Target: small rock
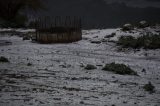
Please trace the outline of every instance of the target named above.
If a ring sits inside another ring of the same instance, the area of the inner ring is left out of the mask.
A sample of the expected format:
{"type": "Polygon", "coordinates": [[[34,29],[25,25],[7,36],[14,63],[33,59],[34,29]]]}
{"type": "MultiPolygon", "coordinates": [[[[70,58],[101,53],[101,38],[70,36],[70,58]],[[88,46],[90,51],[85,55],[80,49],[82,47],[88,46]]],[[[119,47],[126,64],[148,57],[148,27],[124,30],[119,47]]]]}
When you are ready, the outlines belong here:
{"type": "Polygon", "coordinates": [[[102,39],[101,42],[108,42],[108,40],[106,39],[102,39]]]}
{"type": "Polygon", "coordinates": [[[94,38],[98,38],[98,36],[94,36],[96,37],[92,37],[94,38]]]}
{"type": "Polygon", "coordinates": [[[1,56],[0,58],[0,62],[9,62],[9,60],[5,57],[1,56]]]}
{"type": "Polygon", "coordinates": [[[88,65],[84,68],[87,70],[92,70],[97,69],[97,67],[93,65],[89,64],[86,64],[88,65]]]}
{"type": "Polygon", "coordinates": [[[150,93],[154,93],[155,91],[155,86],[150,82],[147,83],[149,84],[146,84],[143,86],[144,90],[149,92],[150,93]]]}
{"type": "Polygon", "coordinates": [[[115,76],[112,76],[112,78],[115,78],[115,76]]]}
{"type": "Polygon", "coordinates": [[[150,25],[145,21],[140,21],[139,23],[139,27],[142,28],[148,27],[150,25]]]}
{"type": "Polygon", "coordinates": [[[110,34],[112,35],[107,35],[103,38],[110,38],[115,36],[117,34],[115,33],[110,34]]]}
{"type": "Polygon", "coordinates": [[[88,40],[90,38],[83,37],[82,39],[84,40],[88,40]]]}
{"type": "Polygon", "coordinates": [[[32,66],[32,64],[30,63],[28,63],[27,66],[32,66]]]}
{"type": "Polygon", "coordinates": [[[12,45],[12,42],[5,40],[0,40],[0,46],[8,45],[12,45]]]}
{"type": "Polygon", "coordinates": [[[80,101],[80,104],[84,104],[84,101],[80,101]]]}
{"type": "Polygon", "coordinates": [[[143,55],[147,57],[149,55],[146,53],[143,55]]]}
{"type": "Polygon", "coordinates": [[[30,37],[29,36],[25,36],[24,35],[23,40],[30,40],[30,37]]]}
{"type": "Polygon", "coordinates": [[[142,72],[146,73],[146,70],[144,69],[143,68],[142,72]]]}
{"type": "Polygon", "coordinates": [[[125,31],[129,31],[133,29],[133,26],[130,24],[127,24],[123,25],[123,26],[122,30],[125,31]]]}
{"type": "Polygon", "coordinates": [[[97,40],[92,40],[91,43],[100,44],[101,44],[101,41],[97,40]]]}

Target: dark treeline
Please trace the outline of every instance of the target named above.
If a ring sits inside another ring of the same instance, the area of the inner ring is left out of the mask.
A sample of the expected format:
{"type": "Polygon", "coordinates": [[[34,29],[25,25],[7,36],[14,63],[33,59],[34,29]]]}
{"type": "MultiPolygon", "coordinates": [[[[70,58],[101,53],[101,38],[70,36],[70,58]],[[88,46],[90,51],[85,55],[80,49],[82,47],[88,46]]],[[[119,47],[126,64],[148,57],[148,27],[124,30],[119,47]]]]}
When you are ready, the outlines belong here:
{"type": "MultiPolygon", "coordinates": [[[[160,18],[160,8],[149,7],[147,8],[129,7],[125,5],[127,4],[121,3],[116,3],[108,4],[103,0],[45,0],[45,4],[48,9],[48,10],[43,12],[43,17],[44,15],[63,16],[80,16],[82,19],[83,28],[103,28],[114,27],[118,27],[124,24],[129,22],[132,23],[136,23],[140,21],[145,20],[151,22],[151,23],[158,22],[160,18]]],[[[42,14],[41,12],[40,16],[42,14]]]]}
{"type": "Polygon", "coordinates": [[[151,23],[159,22],[160,16],[160,8],[148,7],[147,8],[131,7],[126,6],[126,4],[122,3],[116,3],[108,4],[103,0],[44,0],[0,0],[0,24],[2,24],[2,20],[3,20],[3,25],[10,26],[8,25],[15,26],[24,26],[24,22],[30,21],[34,18],[38,17],[53,16],[60,16],[64,17],[68,16],[72,17],[76,16],[77,17],[81,17],[82,23],[82,28],[86,29],[93,28],[102,28],[119,27],[124,24],[129,22],[130,23],[136,23],[140,21],[145,20],[151,23]],[[36,10],[39,10],[38,12],[32,12],[36,10]],[[46,9],[41,9],[39,8],[43,8],[42,7],[46,9]],[[4,20],[7,21],[8,22],[4,22],[4,20]],[[29,21],[28,19],[29,16],[29,21]]]}
{"type": "Polygon", "coordinates": [[[35,11],[41,8],[43,4],[42,4],[41,0],[0,0],[0,22],[1,26],[8,27],[8,26],[11,27],[24,27],[25,25],[26,20],[27,22],[27,13],[24,11],[28,10],[31,11],[35,11]]]}

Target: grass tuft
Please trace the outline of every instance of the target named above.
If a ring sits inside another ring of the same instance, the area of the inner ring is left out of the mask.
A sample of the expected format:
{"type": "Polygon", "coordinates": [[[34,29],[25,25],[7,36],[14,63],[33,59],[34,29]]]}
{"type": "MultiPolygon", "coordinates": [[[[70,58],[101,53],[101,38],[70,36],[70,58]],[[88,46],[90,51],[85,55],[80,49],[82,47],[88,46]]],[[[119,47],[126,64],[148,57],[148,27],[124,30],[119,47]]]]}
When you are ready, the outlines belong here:
{"type": "Polygon", "coordinates": [[[88,65],[84,68],[87,70],[92,70],[97,69],[97,67],[93,65],[89,64],[86,64],[88,65]]]}
{"type": "Polygon", "coordinates": [[[102,70],[114,72],[115,74],[126,75],[139,75],[129,67],[123,64],[118,64],[112,63],[110,64],[106,64],[104,68],[102,70]]]}
{"type": "Polygon", "coordinates": [[[32,66],[32,63],[28,63],[27,66],[32,66]]]}
{"type": "Polygon", "coordinates": [[[0,58],[0,62],[9,62],[9,61],[6,57],[2,56],[0,58]]]}
{"type": "Polygon", "coordinates": [[[141,48],[148,49],[159,49],[160,47],[160,41],[159,43],[160,39],[160,35],[148,35],[150,34],[142,36],[141,36],[137,38],[130,36],[124,36],[120,37],[117,43],[118,45],[122,45],[123,48],[132,48],[137,49],[141,48]]]}
{"type": "Polygon", "coordinates": [[[153,84],[150,82],[147,83],[149,84],[146,84],[143,86],[144,90],[149,92],[150,93],[154,93],[155,92],[155,88],[153,84]]]}

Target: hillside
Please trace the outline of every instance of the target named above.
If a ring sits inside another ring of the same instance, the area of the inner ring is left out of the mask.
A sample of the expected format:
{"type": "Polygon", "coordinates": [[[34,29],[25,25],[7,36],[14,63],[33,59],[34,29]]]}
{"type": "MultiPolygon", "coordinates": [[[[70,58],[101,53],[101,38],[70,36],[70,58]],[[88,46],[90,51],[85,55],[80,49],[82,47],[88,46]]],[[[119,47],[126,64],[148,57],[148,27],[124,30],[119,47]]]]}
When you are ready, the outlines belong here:
{"type": "Polygon", "coordinates": [[[149,21],[150,22],[159,22],[160,16],[160,8],[149,7],[145,8],[131,7],[126,6],[124,3],[117,3],[107,4],[105,1],[101,0],[58,0],[59,1],[52,0],[48,0],[44,2],[47,8],[45,12],[44,10],[43,13],[39,14],[44,16],[44,15],[48,16],[52,15],[53,16],[77,16],[82,17],[83,23],[83,27],[86,28],[98,28],[115,27],[120,26],[128,22],[132,22],[134,23],[138,21],[145,20],[149,21]]]}

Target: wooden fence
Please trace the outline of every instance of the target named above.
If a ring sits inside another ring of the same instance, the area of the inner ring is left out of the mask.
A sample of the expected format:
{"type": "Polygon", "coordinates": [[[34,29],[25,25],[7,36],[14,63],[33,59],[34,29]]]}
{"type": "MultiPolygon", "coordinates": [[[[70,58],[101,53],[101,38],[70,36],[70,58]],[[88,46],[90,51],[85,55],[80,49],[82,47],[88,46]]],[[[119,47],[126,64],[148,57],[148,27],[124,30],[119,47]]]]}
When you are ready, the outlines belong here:
{"type": "Polygon", "coordinates": [[[55,17],[45,17],[36,19],[35,23],[36,31],[35,40],[41,43],[69,43],[81,40],[82,38],[81,23],[81,19],[78,17],[62,17],[59,16],[55,17]]]}

